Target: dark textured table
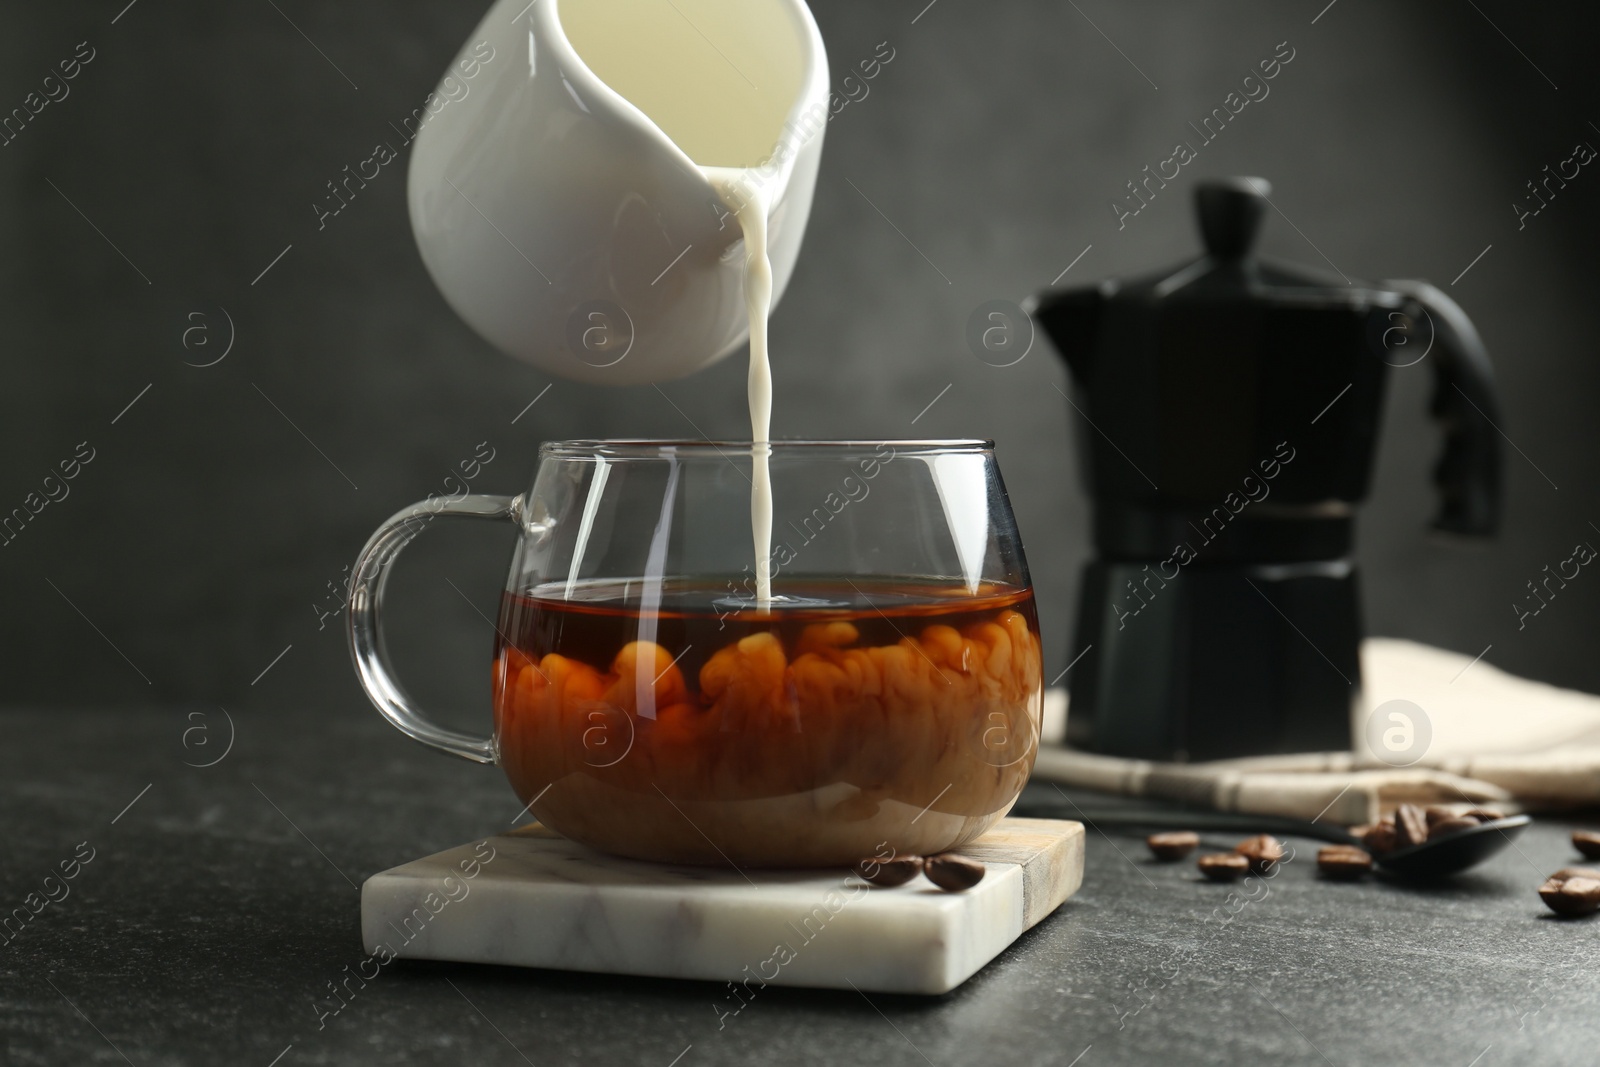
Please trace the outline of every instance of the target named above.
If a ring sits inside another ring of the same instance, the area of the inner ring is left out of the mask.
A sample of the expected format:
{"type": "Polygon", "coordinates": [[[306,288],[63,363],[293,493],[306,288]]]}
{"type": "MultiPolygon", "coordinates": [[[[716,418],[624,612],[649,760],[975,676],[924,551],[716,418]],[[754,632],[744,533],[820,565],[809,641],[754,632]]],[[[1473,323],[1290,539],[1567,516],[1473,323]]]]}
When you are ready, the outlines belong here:
{"type": "Polygon", "coordinates": [[[1600,1062],[1600,920],[1553,920],[1533,892],[1543,874],[1576,861],[1564,823],[1533,826],[1516,848],[1445,888],[1321,883],[1312,871],[1310,842],[1271,880],[1232,886],[1200,883],[1191,864],[1154,865],[1137,841],[1090,832],[1086,880],[1080,893],[955,993],[937,999],[767,988],[719,1024],[727,990],[715,984],[398,961],[319,1020],[332,983],[344,980],[364,957],[358,931],[358,884],[374,871],[508,826],[517,813],[514,797],[496,771],[434,757],[393,733],[365,708],[233,713],[234,743],[223,757],[230,732],[223,711],[0,712],[0,905],[29,912],[45,900],[46,878],[67,863],[71,881],[47,883],[54,900],[0,938],[0,1030],[7,1064],[704,1064],[1422,1063],[1467,1066],[1600,1062]]]}

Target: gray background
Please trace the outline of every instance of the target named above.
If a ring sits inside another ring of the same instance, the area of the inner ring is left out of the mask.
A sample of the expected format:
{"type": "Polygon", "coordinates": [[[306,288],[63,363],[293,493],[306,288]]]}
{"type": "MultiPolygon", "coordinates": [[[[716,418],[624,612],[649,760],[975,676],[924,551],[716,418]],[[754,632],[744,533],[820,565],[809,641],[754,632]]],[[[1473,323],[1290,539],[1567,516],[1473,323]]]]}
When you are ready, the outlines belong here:
{"type": "MultiPolygon", "coordinates": [[[[1248,173],[1271,178],[1283,214],[1268,221],[1266,251],[1361,277],[1429,277],[1465,304],[1496,358],[1503,396],[1508,504],[1504,535],[1487,549],[1434,544],[1424,536],[1437,434],[1426,419],[1427,365],[1396,372],[1361,550],[1370,631],[1433,642],[1559,684],[1600,691],[1600,592],[1583,576],[1519,633],[1511,602],[1595,530],[1595,241],[1600,179],[1588,169],[1520,233],[1511,206],[1527,181],[1599,135],[1592,49],[1600,16],[1591,5],[1340,0],[1312,23],[1326,3],[1107,3],[813,0],[836,81],[886,39],[897,58],[830,127],[808,244],[773,327],[777,435],[995,437],[1041,595],[1051,677],[1062,668],[1087,527],[1058,363],[1043,342],[1017,367],[990,368],[967,351],[962,329],[975,306],[1043,289],[1090,244],[1062,284],[1145,270],[1195,253],[1189,194],[1197,176],[1248,173]],[[1118,232],[1107,202],[1287,39],[1297,57],[1157,201],[1118,232]]],[[[85,39],[98,55],[0,156],[0,323],[0,511],[9,511],[85,439],[97,458],[0,556],[0,701],[18,704],[332,705],[365,716],[336,619],[319,630],[316,606],[381,519],[432,490],[485,439],[498,451],[475,489],[513,493],[526,485],[540,439],[586,436],[740,436],[747,433],[742,356],[665,389],[682,414],[650,388],[611,390],[559,382],[513,426],[549,379],[494,352],[451,314],[428,280],[409,236],[401,166],[391,166],[320,233],[311,206],[325,185],[421,103],[487,3],[147,0],[86,4],[8,4],[0,20],[0,110],[10,110],[85,39]],[[183,347],[185,328],[208,325],[213,348],[183,347]],[[223,307],[237,328],[232,353],[207,369],[226,336],[223,307]]],[[[396,581],[396,643],[419,695],[485,720],[489,624],[510,547],[508,532],[440,524],[414,550],[396,581]]]]}

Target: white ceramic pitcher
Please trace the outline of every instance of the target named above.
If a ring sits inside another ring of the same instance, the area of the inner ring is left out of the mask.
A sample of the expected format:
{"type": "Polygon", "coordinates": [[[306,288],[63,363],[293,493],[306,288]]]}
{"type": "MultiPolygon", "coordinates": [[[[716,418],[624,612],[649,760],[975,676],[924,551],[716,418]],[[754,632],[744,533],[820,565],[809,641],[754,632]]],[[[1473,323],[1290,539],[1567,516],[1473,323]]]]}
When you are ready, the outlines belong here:
{"type": "MultiPolygon", "coordinates": [[[[639,109],[590,71],[562,30],[561,0],[499,0],[488,12],[440,84],[413,144],[407,185],[411,222],[424,263],[451,306],[490,343],[550,374],[590,382],[625,385],[663,381],[691,373],[726,356],[741,344],[749,330],[742,290],[744,257],[739,225],[695,163],[639,109]]],[[[828,72],[823,43],[804,0],[744,0],[780,10],[801,63],[801,85],[771,161],[749,173],[769,199],[769,237],[775,302],[792,274],[812,200],[828,109],[828,72]]],[[[714,49],[720,26],[695,26],[696,32],[714,49]]]]}

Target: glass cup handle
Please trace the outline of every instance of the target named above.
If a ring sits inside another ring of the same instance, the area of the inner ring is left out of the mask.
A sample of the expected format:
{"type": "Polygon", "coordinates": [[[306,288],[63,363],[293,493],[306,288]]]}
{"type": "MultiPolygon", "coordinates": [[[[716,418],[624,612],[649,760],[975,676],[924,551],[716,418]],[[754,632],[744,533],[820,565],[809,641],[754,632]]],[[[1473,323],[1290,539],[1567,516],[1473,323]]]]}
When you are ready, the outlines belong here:
{"type": "Polygon", "coordinates": [[[393,726],[414,740],[448,754],[479,763],[496,763],[496,746],[493,737],[485,738],[439,726],[423,715],[395,677],[387,652],[380,616],[389,569],[400,552],[437,515],[509,521],[522,524],[522,497],[470,494],[458,499],[438,498],[410,506],[392,516],[372,535],[358,558],[351,584],[348,617],[348,634],[352,656],[361,684],[374,706],[393,726]]]}

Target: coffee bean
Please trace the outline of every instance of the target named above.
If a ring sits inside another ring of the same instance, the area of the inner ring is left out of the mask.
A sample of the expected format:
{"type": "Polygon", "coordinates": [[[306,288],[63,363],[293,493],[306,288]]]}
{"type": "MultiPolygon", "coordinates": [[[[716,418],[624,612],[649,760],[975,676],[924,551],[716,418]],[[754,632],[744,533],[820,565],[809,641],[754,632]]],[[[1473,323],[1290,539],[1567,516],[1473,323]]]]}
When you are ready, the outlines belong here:
{"type": "Polygon", "coordinates": [[[1372,856],[1362,849],[1347,845],[1335,845],[1322,848],[1318,851],[1317,860],[1319,870],[1328,877],[1339,879],[1351,879],[1358,878],[1372,869],[1373,865],[1372,856]]]}
{"type": "Polygon", "coordinates": [[[1568,917],[1586,916],[1600,910],[1600,879],[1579,876],[1562,878],[1559,872],[1544,883],[1539,889],[1539,894],[1546,905],[1557,914],[1568,917]]]}
{"type": "Polygon", "coordinates": [[[1397,843],[1395,828],[1392,821],[1383,820],[1367,832],[1362,839],[1367,850],[1374,855],[1382,855],[1395,850],[1397,843]]]}
{"type": "Polygon", "coordinates": [[[1250,870],[1258,875],[1265,875],[1282,858],[1284,851],[1281,843],[1274,836],[1263,834],[1246,839],[1235,846],[1235,852],[1245,857],[1249,863],[1250,870]]]}
{"type": "Polygon", "coordinates": [[[1432,840],[1465,830],[1477,829],[1481,824],[1478,820],[1461,817],[1448,819],[1432,824],[1428,833],[1428,839],[1432,840]]]}
{"type": "Polygon", "coordinates": [[[870,883],[882,887],[894,887],[906,884],[923,871],[923,858],[916,856],[896,856],[886,860],[871,858],[861,860],[853,869],[861,878],[870,883]]]}
{"type": "Polygon", "coordinates": [[[1495,809],[1485,808],[1474,808],[1462,813],[1462,817],[1475,819],[1481,823],[1495,821],[1505,818],[1505,814],[1495,809]]]}
{"type": "Polygon", "coordinates": [[[1439,822],[1457,817],[1451,809],[1439,806],[1429,806],[1424,812],[1427,823],[1430,828],[1439,822]]]}
{"type": "Polygon", "coordinates": [[[1197,861],[1198,869],[1208,879],[1221,882],[1237,880],[1250,870],[1250,860],[1237,852],[1231,853],[1215,853],[1202,856],[1197,861]]]}
{"type": "Polygon", "coordinates": [[[934,884],[947,891],[957,892],[972,888],[982,880],[986,872],[984,865],[953,853],[945,853],[928,857],[924,862],[924,873],[934,884]]]}
{"type": "Polygon", "coordinates": [[[1165,862],[1181,860],[1191,853],[1199,844],[1198,834],[1190,831],[1177,831],[1154,834],[1145,839],[1148,847],[1156,859],[1165,862]]]}
{"type": "Polygon", "coordinates": [[[1558,879],[1581,878],[1600,880],[1600,870],[1584,867],[1567,867],[1559,870],[1549,877],[1558,879]]]}
{"type": "Polygon", "coordinates": [[[1588,859],[1600,859],[1600,832],[1579,830],[1572,833],[1571,840],[1577,851],[1588,859]]]}
{"type": "Polygon", "coordinates": [[[1395,810],[1394,821],[1397,847],[1409,847],[1426,841],[1428,834],[1428,824],[1422,809],[1413,804],[1402,804],[1395,810]]]}

